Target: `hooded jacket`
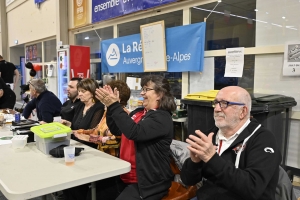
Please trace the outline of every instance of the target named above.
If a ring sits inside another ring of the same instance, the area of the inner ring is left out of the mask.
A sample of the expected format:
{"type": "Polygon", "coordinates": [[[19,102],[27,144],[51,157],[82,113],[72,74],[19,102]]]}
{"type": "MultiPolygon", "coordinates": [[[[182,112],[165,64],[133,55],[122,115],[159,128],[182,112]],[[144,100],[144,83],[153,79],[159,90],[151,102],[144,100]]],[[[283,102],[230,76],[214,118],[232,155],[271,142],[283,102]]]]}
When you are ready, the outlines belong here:
{"type": "MultiPolygon", "coordinates": [[[[249,125],[244,129],[230,146],[220,156],[216,153],[207,163],[201,162],[197,163],[193,163],[189,157],[184,164],[181,173],[182,182],[188,185],[193,185],[200,181],[204,178],[204,184],[197,192],[198,199],[205,200],[213,200],[217,199],[230,200],[275,200],[275,191],[278,180],[279,170],[279,166],[281,159],[281,155],[274,135],[268,130],[261,126],[248,141],[240,156],[239,168],[235,168],[236,152],[236,147],[243,143],[244,139],[248,137],[259,125],[257,122],[251,121],[249,125]]],[[[216,135],[219,129],[215,128],[212,132],[214,132],[213,143],[215,145],[216,135]]]]}

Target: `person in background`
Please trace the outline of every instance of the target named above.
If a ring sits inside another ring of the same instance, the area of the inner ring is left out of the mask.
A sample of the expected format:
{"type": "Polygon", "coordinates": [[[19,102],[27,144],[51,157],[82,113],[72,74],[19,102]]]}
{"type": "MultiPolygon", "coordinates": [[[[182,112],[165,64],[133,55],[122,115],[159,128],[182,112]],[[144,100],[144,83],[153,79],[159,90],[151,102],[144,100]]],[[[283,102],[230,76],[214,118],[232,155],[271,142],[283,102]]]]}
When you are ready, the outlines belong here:
{"type": "MultiPolygon", "coordinates": [[[[102,118],[97,126],[93,129],[86,130],[82,129],[80,129],[74,132],[74,135],[78,138],[85,141],[98,144],[98,149],[105,152],[118,157],[119,154],[120,136],[114,136],[110,131],[106,123],[106,110],[102,118]]],[[[130,97],[131,90],[130,89],[126,83],[126,82],[119,80],[113,80],[106,84],[108,85],[112,88],[117,88],[119,92],[119,101],[123,108],[125,112],[129,113],[129,112],[126,108],[127,103],[130,97]]]]}
{"type": "MultiPolygon", "coordinates": [[[[121,139],[120,136],[114,136],[110,131],[106,123],[106,110],[99,124],[95,129],[85,130],[81,129],[76,131],[74,135],[78,138],[85,141],[94,143],[98,144],[98,149],[107,153],[114,156],[119,157],[119,151],[121,139]]],[[[96,182],[97,199],[106,200],[115,200],[124,188],[124,183],[121,181],[120,176],[113,177],[102,180],[96,182]]],[[[125,107],[130,97],[131,90],[124,81],[118,80],[113,80],[107,83],[111,88],[117,88],[119,92],[119,101],[123,109],[126,113],[130,113],[125,107]]]]}
{"type": "Polygon", "coordinates": [[[203,179],[203,186],[198,189],[197,194],[198,200],[213,200],[217,199],[232,200],[250,199],[271,200],[275,200],[275,191],[278,181],[279,169],[279,165],[281,161],[281,155],[274,135],[268,130],[263,127],[253,119],[250,122],[251,98],[248,92],[243,88],[236,86],[229,86],[220,90],[212,104],[214,108],[214,117],[216,127],[206,133],[196,130],[194,135],[190,135],[186,142],[189,143],[190,157],[185,161],[181,171],[181,178],[184,184],[189,185],[194,185],[203,179]]]}
{"type": "Polygon", "coordinates": [[[32,100],[27,103],[23,111],[23,115],[25,119],[29,118],[33,110],[36,109],[37,117],[40,124],[48,123],[53,122],[54,117],[59,116],[60,116],[60,113],[62,105],[60,101],[55,94],[54,94],[46,89],[45,82],[41,79],[32,79],[29,83],[30,95],[32,100]]]}
{"type": "Polygon", "coordinates": [[[170,147],[173,137],[173,129],[172,112],[177,108],[173,97],[170,92],[170,87],[168,81],[161,76],[153,75],[149,75],[142,78],[141,83],[142,89],[141,94],[144,99],[142,108],[137,108],[128,115],[124,110],[122,106],[119,102],[119,91],[115,88],[108,86],[97,89],[97,97],[103,104],[107,106],[107,124],[110,130],[113,134],[122,136],[121,143],[120,158],[131,163],[131,172],[121,175],[121,179],[127,185],[120,195],[118,196],[117,200],[131,200],[135,199],[154,200],[162,199],[167,193],[174,176],[170,167],[170,147]]]}
{"type": "Polygon", "coordinates": [[[4,109],[6,108],[13,109],[15,105],[16,101],[16,96],[14,92],[10,89],[10,86],[6,85],[6,84],[0,76],[0,109],[4,109]]]}
{"type": "MultiPolygon", "coordinates": [[[[81,103],[76,107],[72,121],[64,120],[61,121],[61,123],[71,127],[72,130],[85,129],[92,129],[96,127],[101,119],[104,113],[104,106],[95,96],[95,92],[98,87],[98,84],[94,79],[86,78],[77,83],[78,98],[80,99],[81,103]]],[[[97,148],[97,144],[94,144],[80,140],[79,140],[73,135],[72,134],[72,139],[74,139],[94,148],[97,148]]]]}
{"type": "Polygon", "coordinates": [[[15,90],[14,89],[18,83],[20,75],[19,71],[16,68],[14,64],[9,62],[5,61],[1,55],[0,56],[0,76],[4,81],[6,84],[10,86],[11,90],[15,90]]]}
{"type": "MultiPolygon", "coordinates": [[[[70,127],[74,131],[81,129],[92,129],[96,127],[101,119],[104,113],[104,106],[95,96],[95,92],[98,87],[98,83],[94,80],[89,78],[86,78],[77,83],[78,98],[80,99],[81,103],[76,107],[72,121],[62,120],[61,119],[61,123],[70,127]]],[[[81,200],[86,199],[89,187],[89,184],[85,184],[79,186],[67,189],[63,191],[64,197],[65,200],[81,200]]],[[[77,138],[72,134],[71,138],[94,148],[97,148],[98,145],[96,144],[84,141],[77,138]]]]}
{"type": "Polygon", "coordinates": [[[79,98],[78,97],[77,84],[83,79],[81,78],[73,78],[69,81],[67,90],[68,94],[68,100],[64,103],[63,103],[61,111],[61,118],[71,122],[73,118],[75,109],[80,103],[81,102],[79,98]]]}

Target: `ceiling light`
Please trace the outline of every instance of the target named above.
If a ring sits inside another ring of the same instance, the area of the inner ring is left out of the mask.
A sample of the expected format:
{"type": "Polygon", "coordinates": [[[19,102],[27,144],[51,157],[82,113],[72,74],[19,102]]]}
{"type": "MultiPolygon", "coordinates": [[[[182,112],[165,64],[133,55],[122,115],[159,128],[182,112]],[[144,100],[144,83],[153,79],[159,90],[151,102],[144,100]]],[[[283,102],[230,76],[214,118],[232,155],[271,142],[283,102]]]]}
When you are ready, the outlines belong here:
{"type": "Polygon", "coordinates": [[[275,26],[282,27],[281,25],[273,23],[270,23],[275,26]]]}
{"type": "Polygon", "coordinates": [[[88,36],[83,39],[87,40],[89,39],[89,38],[88,36]]]}
{"type": "Polygon", "coordinates": [[[259,11],[257,10],[259,9],[254,9],[255,12],[259,11]]]}
{"type": "Polygon", "coordinates": [[[283,16],[282,19],[285,19],[285,16],[283,16]]]}
{"type": "Polygon", "coordinates": [[[219,0],[218,0],[219,3],[223,1],[219,0]]]}
{"type": "Polygon", "coordinates": [[[266,14],[269,14],[267,11],[266,14]]]}

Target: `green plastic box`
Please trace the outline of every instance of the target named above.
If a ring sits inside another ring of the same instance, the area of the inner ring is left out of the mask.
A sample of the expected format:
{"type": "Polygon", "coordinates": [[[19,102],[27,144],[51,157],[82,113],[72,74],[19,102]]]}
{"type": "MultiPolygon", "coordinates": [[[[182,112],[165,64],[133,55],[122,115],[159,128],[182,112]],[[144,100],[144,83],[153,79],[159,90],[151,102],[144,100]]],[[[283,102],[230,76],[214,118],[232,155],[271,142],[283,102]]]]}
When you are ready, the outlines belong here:
{"type": "Polygon", "coordinates": [[[31,127],[30,129],[35,135],[36,145],[39,150],[48,155],[50,150],[57,147],[61,145],[69,145],[70,143],[71,132],[71,128],[57,122],[51,122],[53,123],[49,123],[37,126],[31,127]]]}

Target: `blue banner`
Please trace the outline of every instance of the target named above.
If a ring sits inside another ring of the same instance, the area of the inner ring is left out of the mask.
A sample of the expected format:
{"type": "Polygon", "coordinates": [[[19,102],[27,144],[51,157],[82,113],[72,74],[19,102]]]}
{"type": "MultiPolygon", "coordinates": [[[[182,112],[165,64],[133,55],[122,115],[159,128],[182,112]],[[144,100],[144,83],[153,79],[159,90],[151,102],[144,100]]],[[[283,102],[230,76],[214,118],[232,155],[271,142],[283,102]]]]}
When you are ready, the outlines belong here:
{"type": "Polygon", "coordinates": [[[153,8],[154,7],[163,5],[169,3],[178,1],[176,0],[143,0],[143,9],[153,8]]]}
{"type": "MultiPolygon", "coordinates": [[[[168,69],[166,71],[171,72],[203,71],[203,67],[205,40],[205,36],[206,22],[176,27],[166,29],[165,33],[166,35],[166,51],[167,57],[166,57],[168,69]]],[[[140,34],[133,35],[106,40],[101,41],[102,69],[103,73],[132,72],[143,72],[143,68],[142,47],[140,34]]]]}
{"type": "Polygon", "coordinates": [[[92,0],[92,23],[94,23],[108,19],[117,17],[142,10],[144,10],[158,6],[169,3],[177,1],[178,0],[92,0]]]}
{"type": "Polygon", "coordinates": [[[45,1],[47,0],[35,0],[35,4],[44,2],[45,1]]]}

